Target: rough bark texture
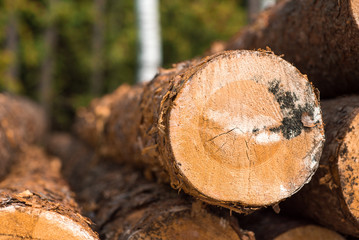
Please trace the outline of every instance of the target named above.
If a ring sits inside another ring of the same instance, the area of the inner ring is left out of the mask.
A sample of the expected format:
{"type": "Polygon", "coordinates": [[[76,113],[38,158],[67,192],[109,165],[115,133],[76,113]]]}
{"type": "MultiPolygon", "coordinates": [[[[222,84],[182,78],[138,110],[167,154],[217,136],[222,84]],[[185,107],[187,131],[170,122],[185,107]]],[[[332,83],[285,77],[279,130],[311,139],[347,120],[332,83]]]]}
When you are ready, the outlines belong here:
{"type": "Polygon", "coordinates": [[[358,93],[359,91],[359,15],[359,1],[355,0],[319,0],[315,1],[311,0],[288,0],[282,1],[272,8],[262,13],[255,22],[242,30],[225,45],[223,49],[256,49],[260,48],[264,49],[268,46],[277,54],[284,54],[283,58],[292,63],[303,73],[308,75],[308,77],[320,91],[322,98],[338,96],[348,93],[358,93]]]}
{"type": "Polygon", "coordinates": [[[89,227],[89,221],[79,214],[77,206],[65,181],[61,178],[60,171],[61,163],[59,159],[46,156],[40,148],[28,146],[17,152],[17,162],[12,168],[10,172],[7,176],[0,184],[0,239],[87,239],[98,239],[96,235],[89,227]]]}
{"type": "Polygon", "coordinates": [[[276,214],[273,211],[265,210],[263,211],[259,211],[248,216],[239,216],[238,219],[241,226],[249,230],[254,232],[256,239],[261,240],[298,240],[302,239],[311,240],[342,240],[346,239],[334,231],[321,227],[312,222],[300,219],[295,219],[280,215],[276,214]]]}
{"type": "Polygon", "coordinates": [[[241,212],[248,212],[261,206],[274,204],[299,190],[302,185],[308,181],[315,170],[320,156],[323,139],[320,111],[312,86],[295,68],[275,55],[262,52],[246,51],[224,52],[203,60],[183,63],[170,70],[164,70],[148,84],[134,87],[122,86],[114,93],[93,102],[89,108],[79,112],[75,129],[79,136],[96,148],[100,155],[113,157],[122,162],[127,161],[154,171],[161,181],[170,181],[174,188],[181,189],[209,203],[226,207],[241,212]],[[274,173],[271,168],[278,169],[274,173]]]}
{"type": "Polygon", "coordinates": [[[0,180],[7,173],[12,163],[12,159],[15,152],[24,145],[40,141],[44,135],[47,127],[44,111],[38,106],[29,100],[3,93],[0,96],[0,180]]]}
{"type": "Polygon", "coordinates": [[[94,155],[94,153],[77,140],[67,135],[60,134],[52,136],[49,142],[48,149],[62,158],[64,163],[64,171],[76,192],[80,202],[84,208],[84,212],[94,221],[96,228],[102,239],[207,239],[254,239],[253,234],[240,229],[235,219],[227,214],[220,215],[208,210],[201,204],[163,185],[149,182],[137,171],[128,166],[118,165],[108,162],[103,159],[99,161],[94,155]]]}
{"type": "Polygon", "coordinates": [[[311,182],[292,198],[285,202],[283,206],[285,211],[289,211],[311,217],[321,224],[343,233],[359,237],[359,185],[358,172],[359,152],[358,148],[359,136],[359,96],[350,96],[322,102],[323,117],[325,125],[326,141],[320,163],[319,167],[311,182]]]}

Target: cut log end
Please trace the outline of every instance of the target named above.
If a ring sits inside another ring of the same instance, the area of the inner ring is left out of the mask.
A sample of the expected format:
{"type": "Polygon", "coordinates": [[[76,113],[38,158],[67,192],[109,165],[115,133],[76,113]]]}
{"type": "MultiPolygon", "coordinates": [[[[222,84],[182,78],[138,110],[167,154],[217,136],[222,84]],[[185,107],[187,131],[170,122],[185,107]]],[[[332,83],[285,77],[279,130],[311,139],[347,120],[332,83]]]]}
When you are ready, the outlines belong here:
{"type": "Polygon", "coordinates": [[[77,240],[86,239],[96,239],[86,231],[84,231],[82,225],[64,216],[52,211],[48,211],[29,207],[18,207],[11,206],[0,209],[0,239],[40,239],[44,240],[57,239],[79,239],[77,240]]]}
{"type": "Polygon", "coordinates": [[[357,0],[352,0],[350,1],[351,5],[351,12],[353,16],[353,17],[355,20],[358,27],[359,27],[359,1],[357,0]]]}
{"type": "Polygon", "coordinates": [[[90,228],[90,222],[79,214],[79,210],[66,183],[61,177],[60,172],[61,164],[59,159],[48,156],[41,148],[30,145],[21,148],[16,154],[14,160],[15,163],[11,168],[5,179],[0,182],[0,239],[36,239],[40,240],[61,239],[98,239],[96,234],[90,228]]]}
{"type": "Polygon", "coordinates": [[[250,51],[221,53],[210,60],[186,82],[174,101],[169,120],[169,133],[173,155],[181,175],[185,177],[200,193],[208,197],[222,201],[239,202],[248,206],[257,206],[270,205],[290,196],[311,178],[317,167],[324,139],[321,112],[311,84],[291,65],[275,55],[250,51]]]}
{"type": "Polygon", "coordinates": [[[304,225],[306,226],[302,226],[295,228],[294,228],[276,237],[274,240],[294,240],[298,239],[298,240],[302,239],[313,240],[342,240],[346,239],[334,231],[321,227],[314,225],[304,225]]]}
{"type": "Polygon", "coordinates": [[[358,144],[359,140],[359,109],[356,109],[356,111],[352,113],[354,117],[350,124],[349,129],[343,140],[339,149],[338,163],[338,167],[340,182],[345,202],[351,214],[359,221],[359,180],[357,176],[359,175],[359,158],[358,160],[359,152],[358,144]]]}

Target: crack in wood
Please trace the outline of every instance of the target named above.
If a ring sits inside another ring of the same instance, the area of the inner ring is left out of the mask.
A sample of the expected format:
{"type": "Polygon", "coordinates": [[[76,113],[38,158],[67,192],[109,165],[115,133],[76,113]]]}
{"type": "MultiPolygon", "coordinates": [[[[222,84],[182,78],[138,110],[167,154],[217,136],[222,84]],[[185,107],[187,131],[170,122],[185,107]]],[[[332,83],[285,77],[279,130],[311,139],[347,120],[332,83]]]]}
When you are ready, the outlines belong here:
{"type": "Polygon", "coordinates": [[[40,240],[45,240],[47,239],[39,238],[34,238],[30,236],[23,236],[15,234],[12,234],[0,233],[0,236],[17,237],[15,238],[25,239],[40,240]]]}
{"type": "Polygon", "coordinates": [[[207,141],[207,142],[212,141],[217,138],[221,136],[229,133],[235,130],[236,129],[238,129],[236,127],[226,132],[219,134],[212,138],[207,141]]]}

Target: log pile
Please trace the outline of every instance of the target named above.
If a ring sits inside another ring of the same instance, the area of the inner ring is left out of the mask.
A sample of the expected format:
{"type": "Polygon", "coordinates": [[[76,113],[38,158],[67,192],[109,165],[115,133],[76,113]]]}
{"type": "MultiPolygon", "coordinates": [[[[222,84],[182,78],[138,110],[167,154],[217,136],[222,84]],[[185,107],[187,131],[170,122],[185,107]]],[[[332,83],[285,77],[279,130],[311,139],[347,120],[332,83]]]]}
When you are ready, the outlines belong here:
{"type": "Polygon", "coordinates": [[[92,151],[78,140],[65,134],[58,134],[52,136],[48,142],[48,150],[63,159],[64,165],[63,169],[72,187],[76,190],[79,201],[84,208],[84,214],[92,218],[100,235],[105,239],[196,239],[246,239],[250,240],[254,238],[252,233],[241,229],[233,216],[229,216],[228,212],[221,215],[207,209],[200,203],[184,195],[170,190],[168,186],[150,182],[143,177],[140,172],[127,165],[117,165],[102,159],[98,159],[92,151]]]}
{"type": "Polygon", "coordinates": [[[292,63],[303,73],[308,75],[309,78],[320,91],[322,98],[332,98],[344,94],[359,93],[359,86],[358,82],[359,76],[359,46],[358,42],[359,36],[359,2],[356,0],[316,0],[318,1],[306,0],[297,1],[291,0],[282,0],[275,6],[262,13],[255,22],[242,30],[229,41],[220,47],[214,45],[213,50],[246,49],[271,48],[275,53],[279,55],[283,54],[283,58],[292,63]]]}
{"type": "Polygon", "coordinates": [[[300,1],[284,0],[261,14],[255,22],[242,30],[227,43],[216,43],[207,57],[182,62],[167,70],[161,69],[151,82],[134,86],[124,85],[112,93],[93,101],[87,108],[80,109],[74,124],[74,137],[68,134],[52,134],[44,138],[47,124],[43,110],[27,100],[5,94],[0,95],[0,239],[242,239],[246,240],[263,239],[344,239],[359,236],[359,95],[339,96],[343,94],[359,94],[359,0],[300,1]],[[46,142],[47,154],[39,145],[46,142]],[[319,103],[319,94],[326,99],[319,103]],[[67,181],[75,193],[70,192],[67,181]]]}
{"type": "Polygon", "coordinates": [[[307,216],[311,217],[321,224],[341,232],[358,237],[359,237],[359,211],[358,207],[359,203],[359,151],[358,147],[359,139],[359,96],[348,96],[332,100],[322,101],[323,117],[325,125],[326,141],[319,167],[311,182],[306,186],[296,195],[285,204],[285,210],[307,216]]]}
{"type": "Polygon", "coordinates": [[[67,185],[62,178],[60,172],[61,164],[60,160],[52,157],[48,157],[39,147],[28,146],[17,152],[16,157],[16,163],[12,167],[5,178],[0,184],[0,239],[78,239],[88,240],[91,239],[98,239],[97,235],[93,232],[89,226],[89,221],[80,215],[78,208],[67,185]]]}
{"type": "Polygon", "coordinates": [[[186,62],[159,74],[148,84],[133,87],[123,86],[111,94],[93,102],[90,107],[80,112],[75,128],[80,138],[92,145],[100,155],[113,158],[118,161],[146,167],[156,173],[158,180],[171,183],[172,187],[183,190],[199,199],[208,203],[225,207],[238,212],[247,213],[264,206],[274,205],[298,191],[311,177],[317,168],[324,138],[320,108],[313,87],[303,75],[294,67],[273,54],[263,52],[245,51],[233,51],[221,53],[199,61],[186,62]]]}
{"type": "Polygon", "coordinates": [[[61,175],[61,160],[46,155],[43,149],[32,144],[43,142],[47,126],[44,111],[36,104],[26,99],[6,94],[0,94],[0,171],[1,175],[0,188],[0,239],[41,239],[45,240],[60,239],[98,239],[97,234],[89,227],[90,221],[82,216],[69,188],[61,175]]]}

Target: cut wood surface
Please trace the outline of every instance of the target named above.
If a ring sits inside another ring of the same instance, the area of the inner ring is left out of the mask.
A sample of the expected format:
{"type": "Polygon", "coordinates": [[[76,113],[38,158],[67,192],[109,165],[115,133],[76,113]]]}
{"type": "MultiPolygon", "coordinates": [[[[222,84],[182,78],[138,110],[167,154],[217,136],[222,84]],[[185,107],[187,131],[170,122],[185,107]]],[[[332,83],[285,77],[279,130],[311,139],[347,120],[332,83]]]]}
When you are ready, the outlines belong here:
{"type": "Polygon", "coordinates": [[[69,182],[75,190],[86,215],[92,218],[102,239],[176,239],[181,240],[204,239],[225,240],[238,239],[249,240],[254,239],[253,233],[240,229],[234,218],[229,216],[229,212],[221,215],[212,211],[207,210],[203,205],[166,186],[148,181],[137,171],[126,165],[117,165],[95,157],[93,152],[80,142],[68,135],[56,134],[49,141],[49,150],[63,159],[65,173],[69,178],[69,182]]]}
{"type": "Polygon", "coordinates": [[[47,124],[44,111],[39,106],[27,99],[8,94],[0,93],[0,180],[7,173],[12,162],[13,157],[16,151],[23,146],[32,143],[41,141],[45,133],[47,126],[47,124]]]}
{"type": "Polygon", "coordinates": [[[64,239],[68,240],[72,239],[81,240],[98,239],[94,232],[90,229],[88,220],[79,214],[77,206],[67,185],[61,177],[60,172],[61,163],[59,159],[46,156],[40,148],[29,146],[18,151],[16,164],[12,166],[11,171],[0,184],[0,239],[28,239],[45,240],[64,239]]]}
{"type": "Polygon", "coordinates": [[[291,199],[284,203],[285,210],[299,213],[312,218],[321,224],[329,227],[343,233],[359,237],[359,144],[359,96],[350,96],[322,102],[323,117],[325,125],[326,141],[318,170],[310,183],[291,199]]]}
{"type": "Polygon", "coordinates": [[[254,213],[248,216],[239,216],[239,223],[247,229],[254,232],[256,239],[261,240],[304,240],[302,239],[311,240],[344,240],[345,238],[336,232],[332,230],[319,226],[314,223],[299,219],[295,219],[284,216],[279,215],[274,213],[273,211],[266,210],[254,213]]]}
{"type": "MultiPolygon", "coordinates": [[[[320,91],[322,98],[334,97],[347,93],[359,93],[359,87],[359,0],[319,0],[315,1],[309,0],[284,0],[260,15],[255,22],[242,30],[227,43],[221,49],[254,49],[270,47],[277,55],[284,54],[283,58],[292,63],[304,74],[307,74],[309,79],[320,91]]],[[[218,44],[212,50],[220,49],[218,44]]]]}
{"type": "Polygon", "coordinates": [[[99,154],[115,158],[121,162],[128,162],[147,167],[157,173],[160,180],[166,181],[170,180],[172,187],[180,189],[208,203],[223,206],[239,212],[248,212],[261,206],[272,205],[290,196],[310,180],[317,167],[324,139],[320,108],[312,86],[297,69],[272,53],[249,51],[232,51],[218,54],[199,61],[188,62],[177,65],[174,69],[164,70],[146,85],[132,87],[122,86],[112,94],[96,100],[86,109],[79,112],[75,128],[79,136],[96,148],[99,154]]]}

